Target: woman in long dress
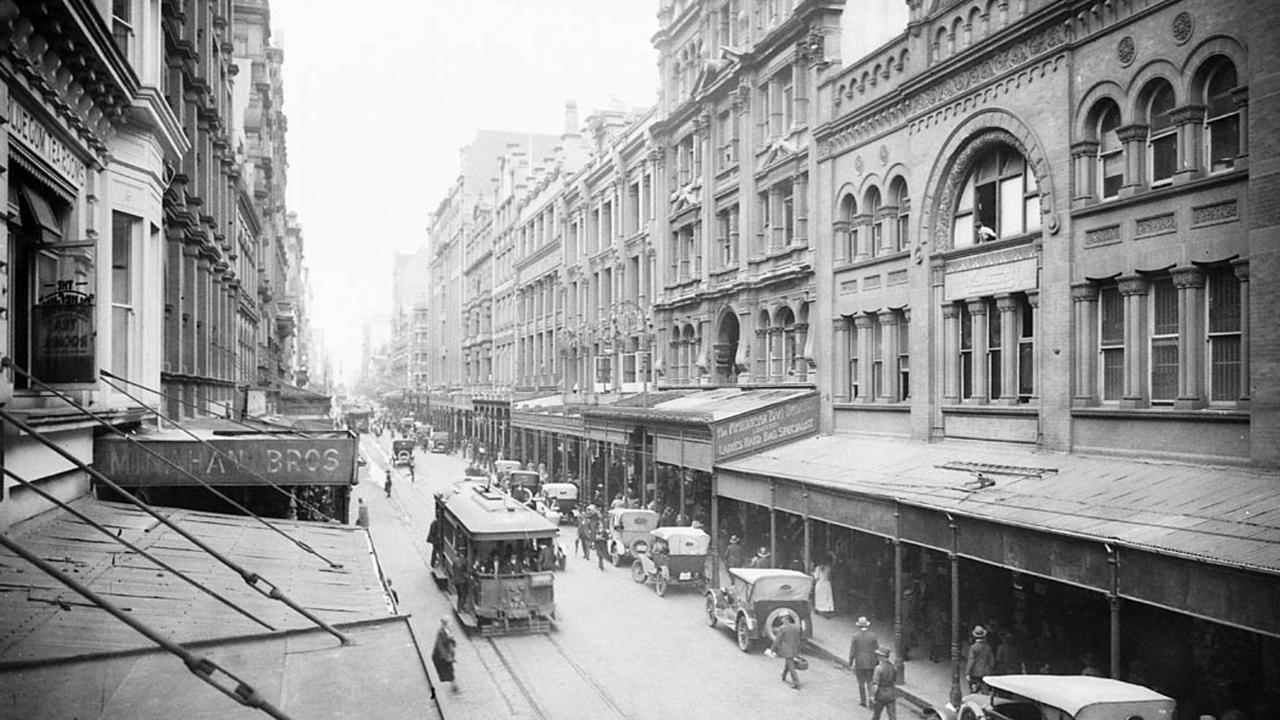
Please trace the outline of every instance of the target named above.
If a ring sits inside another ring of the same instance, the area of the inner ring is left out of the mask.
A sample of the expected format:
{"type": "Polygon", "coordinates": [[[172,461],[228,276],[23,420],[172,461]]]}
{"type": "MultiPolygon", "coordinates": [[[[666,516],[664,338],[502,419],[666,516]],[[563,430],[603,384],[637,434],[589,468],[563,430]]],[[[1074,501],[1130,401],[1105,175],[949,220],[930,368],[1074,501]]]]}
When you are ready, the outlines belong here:
{"type": "Polygon", "coordinates": [[[813,572],[815,580],[814,591],[814,607],[816,612],[824,617],[834,612],[833,590],[831,580],[831,568],[829,557],[816,565],[813,572]]]}

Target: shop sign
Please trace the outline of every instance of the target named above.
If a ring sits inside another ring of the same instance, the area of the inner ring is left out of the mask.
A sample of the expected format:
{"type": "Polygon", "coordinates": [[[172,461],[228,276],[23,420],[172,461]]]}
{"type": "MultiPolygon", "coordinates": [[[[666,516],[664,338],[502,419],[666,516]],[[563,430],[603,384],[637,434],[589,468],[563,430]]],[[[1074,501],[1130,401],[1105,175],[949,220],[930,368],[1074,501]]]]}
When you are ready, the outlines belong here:
{"type": "Polygon", "coordinates": [[[809,395],[747,414],[716,423],[711,427],[716,462],[787,441],[817,433],[820,402],[816,395],[809,395]]]}
{"type": "Polygon", "coordinates": [[[199,484],[174,468],[167,460],[211,485],[263,485],[261,477],[275,484],[290,485],[342,485],[350,483],[355,471],[356,438],[332,438],[222,438],[205,441],[140,441],[136,444],[112,437],[105,437],[95,442],[96,465],[109,477],[123,486],[188,486],[199,484]]]}
{"type": "Polygon", "coordinates": [[[59,289],[42,297],[33,308],[33,330],[32,373],[43,381],[52,384],[93,384],[97,382],[95,356],[95,304],[93,294],[67,289],[59,289]]]}
{"type": "Polygon", "coordinates": [[[87,173],[84,163],[80,161],[67,145],[56,138],[42,123],[11,96],[9,104],[9,123],[10,135],[18,140],[67,179],[78,187],[83,186],[86,181],[87,173]]]}

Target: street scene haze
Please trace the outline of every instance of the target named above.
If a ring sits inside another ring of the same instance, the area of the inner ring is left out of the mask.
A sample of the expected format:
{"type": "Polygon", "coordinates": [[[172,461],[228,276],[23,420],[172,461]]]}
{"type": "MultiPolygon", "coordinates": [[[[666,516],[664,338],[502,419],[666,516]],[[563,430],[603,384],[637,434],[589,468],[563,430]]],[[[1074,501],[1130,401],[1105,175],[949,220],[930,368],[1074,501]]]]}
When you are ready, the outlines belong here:
{"type": "Polygon", "coordinates": [[[1274,138],[1280,111],[1280,3],[1230,0],[371,0],[0,0],[0,186],[8,199],[0,250],[0,719],[165,720],[172,718],[582,719],[1279,720],[1280,706],[1280,329],[1280,145],[1274,138]]]}

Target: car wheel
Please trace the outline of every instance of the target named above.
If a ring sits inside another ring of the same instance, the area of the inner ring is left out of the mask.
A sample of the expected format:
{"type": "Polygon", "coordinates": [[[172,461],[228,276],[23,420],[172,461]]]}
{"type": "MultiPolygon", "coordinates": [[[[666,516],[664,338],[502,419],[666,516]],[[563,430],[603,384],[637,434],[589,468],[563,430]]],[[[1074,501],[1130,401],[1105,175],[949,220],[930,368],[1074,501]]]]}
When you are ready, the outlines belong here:
{"type": "Polygon", "coordinates": [[[745,653],[750,652],[751,640],[745,616],[739,616],[736,622],[735,631],[738,648],[745,653]]]}
{"type": "Polygon", "coordinates": [[[766,618],[764,630],[763,634],[767,634],[767,638],[771,641],[775,639],[777,631],[781,626],[784,618],[789,616],[793,622],[800,624],[800,617],[793,609],[786,607],[777,607],[766,618]]]}
{"type": "Polygon", "coordinates": [[[660,570],[655,576],[655,588],[657,595],[661,597],[665,595],[668,585],[667,579],[664,573],[660,570]]]}
{"type": "Polygon", "coordinates": [[[643,583],[648,579],[642,563],[640,560],[635,560],[631,567],[631,575],[634,582],[639,583],[643,583]]]}
{"type": "Polygon", "coordinates": [[[716,602],[714,597],[711,593],[707,593],[705,599],[706,620],[709,627],[714,628],[716,627],[718,620],[716,612],[716,602]]]}

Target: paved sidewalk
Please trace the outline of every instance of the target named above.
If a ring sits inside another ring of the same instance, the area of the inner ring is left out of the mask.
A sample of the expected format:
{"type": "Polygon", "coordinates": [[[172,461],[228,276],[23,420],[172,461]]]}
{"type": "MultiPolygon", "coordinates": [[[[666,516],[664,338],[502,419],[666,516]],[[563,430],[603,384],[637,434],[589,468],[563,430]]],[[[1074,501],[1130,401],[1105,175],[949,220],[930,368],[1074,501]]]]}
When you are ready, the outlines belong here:
{"type": "MultiPolygon", "coordinates": [[[[913,704],[926,716],[935,708],[945,708],[949,701],[953,665],[948,661],[930,662],[923,651],[916,649],[911,652],[912,659],[905,662],[899,688],[901,700],[913,704]]],[[[814,613],[814,635],[807,642],[810,652],[847,667],[851,639],[856,630],[856,616],[842,614],[825,618],[814,613]]],[[[872,631],[876,634],[880,646],[893,650],[892,660],[896,663],[901,656],[894,644],[892,621],[870,618],[872,631]]]]}

